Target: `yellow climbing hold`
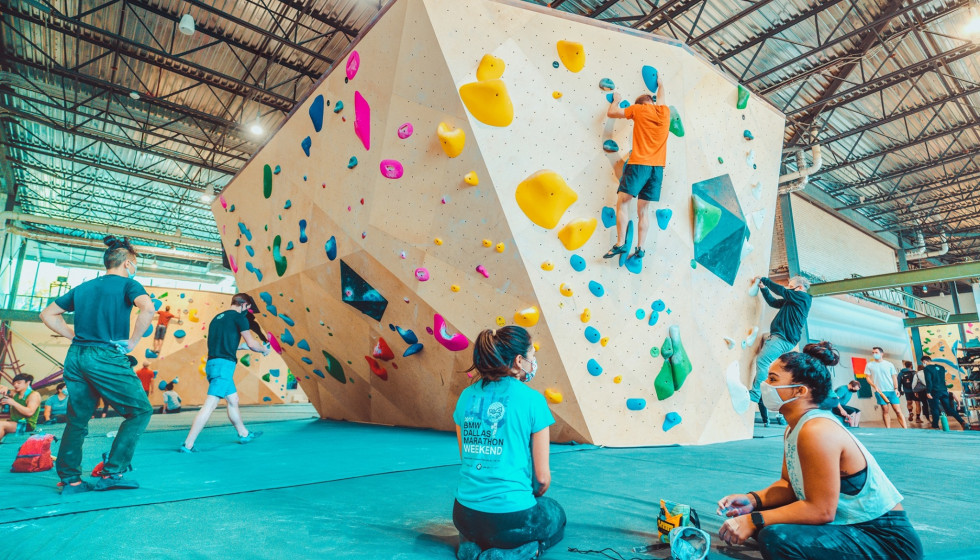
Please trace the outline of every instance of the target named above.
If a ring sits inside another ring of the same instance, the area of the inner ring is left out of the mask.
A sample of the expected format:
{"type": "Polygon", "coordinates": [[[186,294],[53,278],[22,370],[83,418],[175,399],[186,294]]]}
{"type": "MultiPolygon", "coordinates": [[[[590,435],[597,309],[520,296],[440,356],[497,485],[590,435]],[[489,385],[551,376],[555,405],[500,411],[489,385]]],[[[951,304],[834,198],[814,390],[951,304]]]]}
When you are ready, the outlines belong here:
{"type": "Polygon", "coordinates": [[[504,243],[502,242],[498,242],[495,248],[496,252],[501,253],[505,252],[506,247],[504,243]]]}
{"type": "Polygon", "coordinates": [[[569,223],[559,231],[558,237],[566,249],[571,250],[575,250],[583,246],[591,237],[597,226],[597,220],[594,218],[579,218],[569,223]]]}
{"type": "Polygon", "coordinates": [[[527,178],[518,185],[515,195],[518,205],[531,221],[540,226],[550,230],[556,227],[567,209],[577,200],[578,194],[568,186],[564,179],[557,172],[549,170],[540,170],[527,178]]]}
{"type": "Polygon", "coordinates": [[[604,347],[608,344],[609,340],[609,337],[602,337],[600,340],[600,345],[604,347]]]}
{"type": "Polygon", "coordinates": [[[488,248],[492,246],[492,240],[488,239],[483,239],[482,244],[484,247],[488,248]]]}
{"type": "Polygon", "coordinates": [[[503,60],[490,54],[485,54],[479,64],[476,73],[476,77],[478,81],[487,81],[501,78],[504,72],[506,66],[503,60]]]}
{"type": "Polygon", "coordinates": [[[553,91],[552,95],[554,99],[558,99],[562,97],[563,94],[559,91],[553,91]]]}
{"type": "Polygon", "coordinates": [[[434,244],[438,246],[439,246],[443,245],[443,241],[442,239],[437,237],[438,238],[434,238],[434,244]]]}
{"type": "Polygon", "coordinates": [[[552,271],[553,270],[555,265],[552,261],[544,261],[541,265],[542,270],[548,271],[552,271]]]}
{"type": "Polygon", "coordinates": [[[450,288],[452,292],[456,293],[460,292],[461,289],[459,285],[453,284],[450,288]]]}
{"type": "Polygon", "coordinates": [[[618,384],[622,382],[622,376],[620,375],[614,377],[613,382],[616,384],[618,384]]]}
{"type": "Polygon", "coordinates": [[[437,134],[441,145],[446,154],[451,158],[457,157],[462,151],[464,147],[466,135],[462,129],[452,128],[443,121],[438,125],[437,134]]]}
{"type": "Polygon", "coordinates": [[[532,327],[537,324],[540,317],[540,313],[538,309],[532,306],[526,309],[516,312],[514,316],[514,320],[519,326],[526,327],[532,327]]]}
{"type": "Polygon", "coordinates": [[[557,404],[563,402],[563,396],[560,392],[550,389],[546,389],[544,393],[547,400],[552,403],[557,404]]]}
{"type": "Polygon", "coordinates": [[[502,316],[498,316],[496,319],[496,324],[499,326],[505,326],[506,324],[506,318],[502,316]]]}
{"type": "Polygon", "coordinates": [[[557,49],[560,60],[567,69],[574,73],[581,71],[584,67],[586,58],[584,46],[580,43],[571,42],[562,40],[557,42],[557,49]]]}
{"type": "Polygon", "coordinates": [[[540,346],[538,342],[533,342],[532,345],[535,351],[536,352],[540,350],[540,346]]]}
{"type": "Polygon", "coordinates": [[[573,295],[573,289],[569,286],[563,283],[560,286],[560,293],[564,296],[569,297],[573,295]]]}
{"type": "Polygon", "coordinates": [[[586,323],[590,321],[591,317],[591,313],[589,309],[585,308],[582,313],[580,318],[583,323],[586,323]]]}
{"type": "Polygon", "coordinates": [[[513,123],[514,113],[513,105],[504,81],[500,79],[493,79],[465,84],[459,88],[459,94],[466,107],[474,118],[485,124],[500,127],[505,127],[513,123]]]}
{"type": "Polygon", "coordinates": [[[188,320],[195,323],[200,321],[199,317],[197,316],[198,310],[196,309],[190,309],[189,312],[188,316],[188,320]]]}
{"type": "Polygon", "coordinates": [[[464,182],[469,185],[474,186],[478,185],[479,181],[478,175],[475,171],[471,171],[464,176],[464,182]]]}

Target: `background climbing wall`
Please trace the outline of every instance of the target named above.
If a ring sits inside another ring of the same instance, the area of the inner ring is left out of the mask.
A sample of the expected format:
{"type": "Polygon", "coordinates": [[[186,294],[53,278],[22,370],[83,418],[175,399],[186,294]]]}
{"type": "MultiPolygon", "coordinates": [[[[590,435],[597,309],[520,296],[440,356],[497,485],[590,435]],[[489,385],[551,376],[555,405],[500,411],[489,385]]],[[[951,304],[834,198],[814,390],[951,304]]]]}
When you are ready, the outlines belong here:
{"type": "MultiPolygon", "coordinates": [[[[929,355],[935,363],[945,368],[947,373],[947,384],[952,386],[952,391],[962,391],[961,375],[966,373],[957,364],[957,357],[963,355],[960,349],[963,345],[960,341],[959,329],[957,325],[937,325],[928,327],[920,327],[919,333],[924,353],[929,355]]],[[[976,346],[980,341],[980,324],[974,323],[967,323],[963,325],[967,345],[976,346]]]]}
{"type": "Polygon", "coordinates": [[[481,330],[516,321],[528,326],[538,346],[539,373],[531,385],[546,393],[557,422],[552,439],[615,445],[712,442],[751,437],[751,412],[742,400],[753,344],[746,339],[761,314],[761,299],[748,297],[751,276],[767,272],[784,117],[754,97],[737,109],[738,88],[681,45],[588,20],[558,17],[545,8],[491,1],[401,0],[389,7],[212,206],[239,286],[260,300],[264,325],[279,336],[285,360],[323,417],[451,430],[454,401],[471,379],[463,372],[471,363],[472,341],[481,330]],[[607,77],[628,101],[647,91],[641,68],[656,67],[674,116],[658,219],[654,217],[642,264],[600,258],[616,239],[602,208],[614,203],[617,177],[631,142],[631,123],[607,119],[607,92],[598,86],[607,77]],[[728,270],[727,281],[695,262],[693,184],[717,191],[717,200],[708,197],[701,219],[703,261],[728,270]],[[671,327],[675,330],[673,367],[659,354],[671,327]],[[553,204],[563,193],[573,203],[566,209],[553,204]]]}
{"type": "MultiPolygon", "coordinates": [[[[180,379],[174,388],[181,397],[183,406],[199,406],[205,401],[208,385],[202,367],[207,354],[207,331],[210,319],[229,306],[230,294],[198,291],[148,288],[148,292],[160,311],[169,305],[176,316],[170,321],[160,356],[154,358],[152,352],[153,332],[143,338],[131,354],[139,360],[138,370],[146,360],[156,373],[150,400],[155,408],[164,404],[159,383],[180,379]]],[[[306,401],[300,390],[287,390],[289,368],[278,354],[271,353],[266,357],[254,352],[239,352],[239,357],[248,362],[248,366],[240,362],[235,373],[235,380],[241,404],[246,405],[306,401]]],[[[151,329],[157,328],[155,317],[151,329]]],[[[262,327],[270,321],[259,321],[262,327]]],[[[133,322],[138,313],[134,310],[133,322]]]]}

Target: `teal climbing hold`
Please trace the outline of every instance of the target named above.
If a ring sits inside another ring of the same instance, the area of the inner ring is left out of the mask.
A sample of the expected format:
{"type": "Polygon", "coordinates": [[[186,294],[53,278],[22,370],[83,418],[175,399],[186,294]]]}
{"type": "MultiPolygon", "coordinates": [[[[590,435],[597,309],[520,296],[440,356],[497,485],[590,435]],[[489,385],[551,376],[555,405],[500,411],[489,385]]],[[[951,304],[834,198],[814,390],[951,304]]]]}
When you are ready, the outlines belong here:
{"type": "Polygon", "coordinates": [[[631,398],[626,400],[627,407],[629,410],[638,411],[643,410],[646,406],[646,400],[641,398],[631,398]]]}
{"type": "Polygon", "coordinates": [[[665,303],[661,300],[657,299],[659,300],[654,301],[651,305],[652,310],[659,312],[663,312],[666,308],[665,303]]]}
{"type": "Polygon", "coordinates": [[[614,90],[615,86],[614,81],[609,78],[604,78],[600,80],[599,87],[604,90],[614,90]]]}
{"type": "Polygon", "coordinates": [[[678,413],[674,412],[670,412],[666,414],[662,427],[664,432],[668,431],[682,422],[682,418],[678,413]]]}
{"type": "Polygon", "coordinates": [[[552,66],[557,69],[558,68],[560,67],[560,63],[557,61],[553,61],[552,66]]]}
{"type": "Polygon", "coordinates": [[[670,116],[669,131],[678,137],[683,137],[685,133],[682,120],[678,110],[673,106],[669,106],[670,116]]]}
{"type": "Polygon", "coordinates": [[[276,176],[277,175],[281,172],[281,167],[280,165],[276,165],[273,172],[276,176]]]}
{"type": "Polygon", "coordinates": [[[584,258],[577,254],[570,257],[570,264],[574,270],[580,272],[586,269],[586,262],[584,258]]]}
{"type": "Polygon", "coordinates": [[[325,250],[329,260],[333,261],[337,256],[337,245],[335,237],[331,235],[331,237],[325,244],[325,250]]]}
{"type": "Polygon", "coordinates": [[[630,106],[630,102],[626,100],[622,100],[619,105],[620,108],[624,108],[624,109],[630,106]]]}
{"type": "Polygon", "coordinates": [[[645,310],[641,309],[637,309],[635,313],[636,319],[641,320],[645,318],[645,310]]]}
{"type": "Polygon", "coordinates": [[[234,212],[235,210],[235,205],[233,204],[231,204],[228,210],[230,212],[234,212]]]}
{"type": "Polygon", "coordinates": [[[297,343],[297,347],[304,350],[309,351],[311,349],[309,344],[306,339],[302,339],[297,343]]]}
{"type": "Polygon", "coordinates": [[[294,245],[292,241],[288,241],[287,245],[285,250],[292,250],[294,247],[294,245]]]}
{"type": "Polygon", "coordinates": [[[291,332],[286,328],[280,338],[280,341],[287,345],[292,346],[295,344],[295,340],[291,332]]]}
{"type": "Polygon", "coordinates": [[[612,93],[608,93],[607,95],[606,93],[606,98],[607,102],[612,103],[614,99],[614,95],[612,93]]]}
{"type": "Polygon", "coordinates": [[[587,364],[587,368],[590,375],[594,376],[598,376],[602,374],[603,369],[599,363],[594,359],[590,359],[587,364]]]}
{"type": "Polygon", "coordinates": [[[663,209],[658,209],[656,212],[656,216],[658,225],[661,230],[666,230],[672,216],[672,210],[668,208],[663,209]]]}
{"type": "Polygon", "coordinates": [[[601,219],[604,227],[608,228],[616,225],[616,211],[612,207],[603,207],[601,214],[601,219]]]}
{"type": "Polygon", "coordinates": [[[244,235],[247,241],[252,241],[252,234],[248,228],[243,222],[239,222],[238,224],[240,232],[244,235]]]}
{"type": "Polygon", "coordinates": [[[252,246],[248,245],[247,247],[246,245],[246,250],[250,257],[254,257],[255,255],[254,248],[253,250],[252,246]]]}
{"type": "Polygon", "coordinates": [[[648,325],[651,326],[655,326],[657,323],[659,319],[659,313],[656,311],[652,311],[649,316],[648,325]]]}
{"type": "Polygon", "coordinates": [[[352,169],[358,165],[358,161],[356,157],[352,156],[349,160],[348,165],[347,164],[348,169],[352,169]]]}
{"type": "Polygon", "coordinates": [[[602,146],[604,151],[610,153],[618,152],[620,148],[619,149],[618,143],[613,140],[609,139],[604,141],[602,146]]]}
{"type": "Polygon", "coordinates": [[[724,162],[723,158],[720,155],[717,159],[718,163],[723,164],[724,162]]]}
{"type": "Polygon", "coordinates": [[[307,243],[308,239],[306,232],[307,223],[305,219],[299,220],[299,226],[300,230],[299,235],[299,243],[307,243]]]}
{"type": "Polygon", "coordinates": [[[593,295],[597,297],[602,297],[604,294],[604,287],[598,282],[593,280],[589,282],[588,288],[593,295]]]}
{"type": "Polygon", "coordinates": [[[642,67],[641,72],[642,78],[648,90],[653,93],[656,93],[658,88],[658,71],[652,66],[646,65],[642,67]]]}
{"type": "Polygon", "coordinates": [[[335,113],[339,113],[344,107],[344,105],[342,101],[338,100],[335,104],[333,111],[335,113]]]}
{"type": "Polygon", "coordinates": [[[745,139],[750,141],[754,139],[754,137],[752,133],[747,129],[743,131],[743,136],[745,139]]]}
{"type": "Polygon", "coordinates": [[[291,208],[292,205],[291,200],[287,200],[284,205],[284,209],[288,209],[291,208]]]}
{"type": "Polygon", "coordinates": [[[590,326],[585,329],[585,336],[587,340],[591,343],[597,343],[600,339],[600,334],[598,330],[591,326],[590,326]]]}
{"type": "Polygon", "coordinates": [[[308,357],[305,356],[301,358],[302,359],[300,360],[309,365],[313,365],[313,361],[308,357]]]}

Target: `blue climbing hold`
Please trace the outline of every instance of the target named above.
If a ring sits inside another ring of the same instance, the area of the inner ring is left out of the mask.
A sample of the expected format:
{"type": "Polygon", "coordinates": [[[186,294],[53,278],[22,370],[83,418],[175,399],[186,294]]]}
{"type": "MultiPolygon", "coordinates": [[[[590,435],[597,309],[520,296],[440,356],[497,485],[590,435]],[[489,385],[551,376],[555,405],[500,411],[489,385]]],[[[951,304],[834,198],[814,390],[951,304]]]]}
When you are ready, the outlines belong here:
{"type": "Polygon", "coordinates": [[[609,78],[604,78],[600,80],[599,87],[605,90],[611,90],[615,89],[615,85],[613,81],[609,78]]]}
{"type": "Polygon", "coordinates": [[[306,339],[302,339],[297,343],[297,347],[304,350],[309,351],[310,351],[310,346],[306,339]]]}
{"type": "Polygon", "coordinates": [[[308,365],[312,365],[313,363],[313,361],[308,357],[305,356],[301,358],[301,362],[302,361],[308,365]]]}
{"type": "Polygon", "coordinates": [[[626,260],[625,266],[628,271],[634,274],[640,274],[642,271],[642,257],[637,257],[632,255],[626,260]]]}
{"type": "Polygon", "coordinates": [[[658,299],[652,303],[651,308],[655,311],[660,312],[665,310],[666,308],[665,303],[661,300],[658,299]]]}
{"type": "Polygon", "coordinates": [[[312,144],[311,137],[307,136],[302,140],[301,145],[302,149],[308,158],[310,155],[310,151],[312,144]]]}
{"type": "Polygon", "coordinates": [[[328,259],[332,261],[336,259],[337,255],[337,245],[335,237],[331,235],[331,238],[325,242],[325,249],[328,259]]]}
{"type": "Polygon", "coordinates": [[[646,407],[646,400],[641,398],[629,398],[626,403],[629,410],[637,411],[642,410],[646,407]]]}
{"type": "Polygon", "coordinates": [[[602,373],[603,369],[599,363],[594,359],[590,359],[587,364],[587,368],[589,373],[593,376],[598,376],[602,373]]]}
{"type": "Polygon", "coordinates": [[[638,309],[635,314],[636,318],[639,320],[641,320],[645,318],[645,310],[641,309],[638,309]]]}
{"type": "Polygon", "coordinates": [[[659,313],[656,311],[652,311],[649,316],[648,325],[652,326],[656,325],[659,319],[659,313]]]}
{"type": "Polygon", "coordinates": [[[284,314],[280,314],[279,316],[287,325],[291,326],[295,326],[295,321],[291,319],[288,315],[284,314]]]}
{"type": "Polygon", "coordinates": [[[159,310],[161,307],[163,303],[161,300],[157,299],[153,299],[151,300],[152,302],[155,310],[159,310]]]}
{"type": "Polygon", "coordinates": [[[423,349],[423,345],[420,343],[414,343],[407,348],[403,354],[403,357],[407,357],[415,354],[419,352],[423,349]]]}
{"type": "Polygon", "coordinates": [[[147,348],[146,350],[145,348],[145,354],[144,354],[146,359],[153,359],[158,358],[158,354],[147,348]]]}
{"type": "Polygon", "coordinates": [[[152,324],[147,327],[147,328],[142,337],[147,337],[153,334],[153,326],[152,324]]]}
{"type": "Polygon", "coordinates": [[[612,153],[618,152],[620,148],[617,143],[613,140],[610,139],[603,142],[603,149],[605,152],[612,153]]]}
{"type": "Polygon", "coordinates": [[[323,372],[318,369],[313,369],[313,373],[320,377],[321,378],[325,378],[325,376],[323,372]]]}
{"type": "Polygon", "coordinates": [[[590,281],[588,286],[590,291],[594,296],[598,297],[602,297],[604,294],[604,287],[599,283],[595,281],[590,281]]]}
{"type": "Polygon", "coordinates": [[[661,230],[666,230],[672,216],[672,210],[668,208],[658,209],[656,212],[656,216],[658,225],[661,230]]]}
{"type": "Polygon", "coordinates": [[[185,331],[181,329],[177,329],[173,334],[176,339],[181,339],[185,337],[186,335],[185,331]]]}
{"type": "Polygon", "coordinates": [[[601,219],[604,227],[608,228],[616,225],[616,211],[612,207],[603,207],[601,215],[601,219]]]}
{"type": "Polygon", "coordinates": [[[338,100],[335,104],[333,111],[335,113],[339,113],[344,107],[344,105],[342,101],[338,100]]]}
{"type": "Polygon", "coordinates": [[[280,370],[278,369],[270,369],[269,373],[272,377],[276,377],[278,378],[280,374],[280,370]]]}
{"type": "Polygon", "coordinates": [[[620,108],[624,108],[624,109],[630,106],[630,102],[626,100],[622,100],[619,105],[620,108]]]}
{"type": "Polygon", "coordinates": [[[579,255],[575,254],[570,257],[570,263],[573,269],[580,272],[586,269],[586,262],[584,258],[579,255]]]}
{"type": "Polygon", "coordinates": [[[277,175],[278,174],[281,172],[281,167],[280,165],[276,165],[274,169],[273,174],[277,175]]]}
{"type": "Polygon", "coordinates": [[[161,380],[158,385],[158,388],[161,390],[166,390],[166,387],[167,383],[165,380],[161,380]]]}
{"type": "Polygon", "coordinates": [[[280,338],[280,341],[291,346],[295,345],[295,340],[293,334],[286,328],[280,338]]]}
{"type": "Polygon", "coordinates": [[[348,169],[352,169],[358,165],[358,161],[356,157],[352,156],[349,160],[348,165],[347,164],[348,169]]]}
{"type": "Polygon", "coordinates": [[[308,239],[306,232],[307,221],[306,223],[306,219],[300,220],[299,225],[300,230],[299,237],[299,243],[307,243],[308,239]]]}
{"type": "Polygon", "coordinates": [[[410,344],[410,345],[418,343],[418,339],[416,334],[412,330],[389,324],[389,328],[394,331],[396,331],[406,344],[410,344]]]}
{"type": "Polygon", "coordinates": [[[309,113],[314,129],[318,132],[322,129],[324,110],[324,99],[323,95],[318,95],[313,101],[309,109],[309,113]]]}
{"type": "Polygon", "coordinates": [[[291,208],[292,205],[291,200],[287,200],[284,205],[284,209],[288,209],[291,208]]]}
{"type": "Polygon", "coordinates": [[[259,294],[261,300],[267,305],[271,305],[272,301],[272,297],[270,293],[264,291],[259,294]]]}
{"type": "Polygon", "coordinates": [[[590,326],[585,329],[585,336],[587,340],[591,343],[597,343],[600,339],[600,334],[598,330],[590,326]]]}
{"type": "Polygon", "coordinates": [[[668,431],[682,422],[681,416],[676,412],[668,412],[665,417],[662,428],[664,432],[668,431]]]}
{"type": "Polygon", "coordinates": [[[607,95],[606,93],[606,98],[607,102],[612,103],[614,98],[614,94],[610,93],[608,93],[607,95]]]}
{"type": "Polygon", "coordinates": [[[248,245],[247,247],[246,245],[246,251],[250,257],[254,257],[255,255],[254,248],[253,250],[252,246],[248,245]]]}
{"type": "Polygon", "coordinates": [[[264,396],[266,397],[263,397],[263,401],[270,401],[271,403],[272,398],[268,396],[264,396]]]}
{"type": "Polygon", "coordinates": [[[656,93],[658,88],[658,71],[653,66],[643,66],[641,72],[643,80],[648,90],[653,93],[656,93]]]}
{"type": "Polygon", "coordinates": [[[250,231],[247,227],[243,222],[239,222],[238,224],[240,232],[244,235],[247,241],[252,241],[252,235],[250,231]]]}
{"type": "Polygon", "coordinates": [[[278,316],[278,314],[277,307],[271,304],[267,304],[267,311],[270,315],[274,316],[278,316]]]}

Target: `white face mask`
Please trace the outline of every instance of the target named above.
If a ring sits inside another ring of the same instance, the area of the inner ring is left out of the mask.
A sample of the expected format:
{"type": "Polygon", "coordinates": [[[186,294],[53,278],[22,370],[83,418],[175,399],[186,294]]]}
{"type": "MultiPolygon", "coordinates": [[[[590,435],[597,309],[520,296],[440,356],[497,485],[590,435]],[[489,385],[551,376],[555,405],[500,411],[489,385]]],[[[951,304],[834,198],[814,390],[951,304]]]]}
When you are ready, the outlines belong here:
{"type": "Polygon", "coordinates": [[[879,360],[882,358],[882,354],[877,352],[876,352],[872,354],[872,355],[875,360],[879,360]]]}
{"type": "Polygon", "coordinates": [[[783,400],[776,390],[778,389],[791,388],[803,386],[802,384],[798,384],[779,386],[773,386],[766,382],[762,382],[760,387],[761,399],[765,407],[769,410],[774,412],[778,412],[782,406],[796,400],[801,397],[798,396],[787,400],[783,400]]]}
{"type": "Polygon", "coordinates": [[[530,371],[525,370],[522,368],[520,368],[525,374],[522,380],[525,383],[529,383],[534,377],[536,373],[537,369],[537,363],[535,358],[531,362],[532,366],[530,371]]]}

